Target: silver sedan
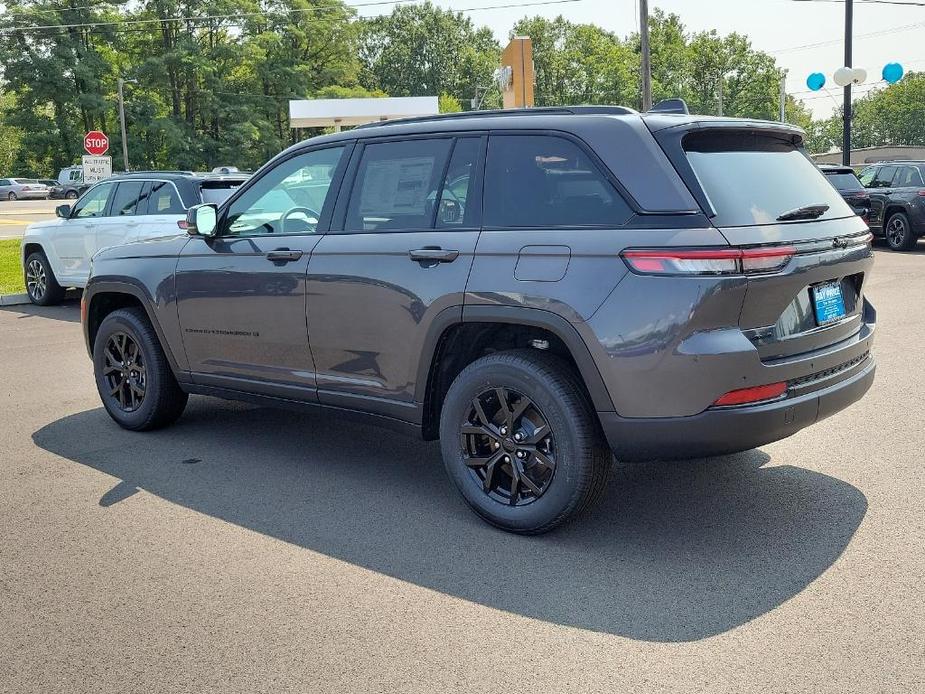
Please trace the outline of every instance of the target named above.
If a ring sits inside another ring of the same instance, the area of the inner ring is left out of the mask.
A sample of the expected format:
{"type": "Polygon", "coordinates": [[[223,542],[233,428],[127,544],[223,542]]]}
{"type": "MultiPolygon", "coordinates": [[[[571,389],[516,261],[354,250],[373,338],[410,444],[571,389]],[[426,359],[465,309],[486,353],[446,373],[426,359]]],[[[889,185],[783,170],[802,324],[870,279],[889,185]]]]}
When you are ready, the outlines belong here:
{"type": "Polygon", "coordinates": [[[0,200],[8,200],[10,201],[30,199],[47,199],[49,191],[48,186],[34,179],[16,178],[0,178],[0,200]]]}

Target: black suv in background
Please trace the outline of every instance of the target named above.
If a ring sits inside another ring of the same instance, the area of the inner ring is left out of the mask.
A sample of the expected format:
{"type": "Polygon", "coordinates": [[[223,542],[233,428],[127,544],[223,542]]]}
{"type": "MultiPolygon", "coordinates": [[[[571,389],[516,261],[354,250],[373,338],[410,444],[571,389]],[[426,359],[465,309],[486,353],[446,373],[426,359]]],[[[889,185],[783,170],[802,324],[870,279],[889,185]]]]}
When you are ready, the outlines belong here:
{"type": "MultiPolygon", "coordinates": [[[[510,531],[539,534],[583,510],[604,490],[613,453],[624,460],[704,456],[743,450],[787,436],[857,401],[873,382],[875,311],[863,296],[872,261],[869,231],[804,153],[802,131],[785,124],[634,111],[618,107],[579,107],[461,114],[391,122],[303,141],[267,163],[225,203],[190,209],[187,234],[107,249],[96,255],[82,305],[82,323],[101,400],[114,421],[130,430],[167,426],[182,414],[190,392],[272,405],[354,412],[440,441],[446,470],[468,504],[488,522],[510,531]]],[[[286,436],[310,436],[311,422],[286,436]]]]}
{"type": "Polygon", "coordinates": [[[858,176],[860,181],[868,190],[871,200],[870,229],[875,236],[884,237],[892,250],[905,251],[913,249],[921,236],[925,234],[925,162],[898,161],[881,163],[864,168],[858,176]]]}
{"type": "Polygon", "coordinates": [[[842,196],[856,214],[857,214],[867,223],[870,215],[870,195],[861,183],[851,167],[845,166],[823,164],[818,167],[830,182],[842,196]]]}

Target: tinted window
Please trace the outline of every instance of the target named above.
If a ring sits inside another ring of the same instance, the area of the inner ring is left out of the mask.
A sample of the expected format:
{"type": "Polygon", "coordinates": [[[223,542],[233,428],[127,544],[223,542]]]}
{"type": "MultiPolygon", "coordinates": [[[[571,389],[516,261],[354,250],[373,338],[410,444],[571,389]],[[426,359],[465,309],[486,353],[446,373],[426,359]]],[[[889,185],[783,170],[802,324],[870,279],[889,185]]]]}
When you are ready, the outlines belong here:
{"type": "Polygon", "coordinates": [[[827,179],[834,185],[836,189],[840,191],[858,190],[863,187],[857,177],[852,173],[826,173],[827,179]]]}
{"type": "Polygon", "coordinates": [[[186,210],[173,184],[169,182],[161,181],[152,183],[147,210],[147,214],[152,215],[162,214],[165,215],[185,215],[186,210]]]}
{"type": "Polygon", "coordinates": [[[858,178],[864,187],[870,187],[876,173],[876,167],[867,167],[861,171],[858,178]]]}
{"type": "Polygon", "coordinates": [[[144,185],[142,181],[119,182],[113,197],[113,202],[109,212],[110,216],[128,216],[135,215],[144,185]]]}
{"type": "Polygon", "coordinates": [[[876,188],[886,188],[891,187],[893,178],[897,167],[893,166],[881,166],[878,170],[869,187],[876,188]]]}
{"type": "Polygon", "coordinates": [[[108,198],[113,188],[113,184],[101,184],[91,189],[75,204],[73,216],[79,218],[100,217],[104,215],[108,198]]]}
{"type": "Polygon", "coordinates": [[[904,166],[899,168],[899,171],[896,177],[894,185],[897,187],[918,187],[923,185],[921,174],[917,168],[912,166],[904,166]]]}
{"type": "Polygon", "coordinates": [[[215,181],[206,181],[202,183],[200,188],[201,198],[203,203],[221,204],[238,188],[242,185],[243,180],[219,180],[215,181]]]}
{"type": "Polygon", "coordinates": [[[428,229],[432,227],[438,185],[444,171],[452,140],[448,139],[414,140],[365,145],[357,172],[349,204],[345,228],[350,231],[392,231],[428,229]]]}
{"type": "Polygon", "coordinates": [[[791,141],[766,135],[728,131],[692,134],[685,138],[684,146],[688,159],[716,214],[713,220],[718,227],[774,224],[783,213],[809,205],[828,205],[828,209],[819,219],[853,216],[853,212],[816,166],[791,141]]]}
{"type": "Polygon", "coordinates": [[[484,224],[493,227],[535,227],[596,225],[621,226],[632,214],[620,195],[592,161],[575,143],[563,138],[552,136],[511,136],[491,136],[486,165],[484,202],[484,224]]]}
{"type": "Polygon", "coordinates": [[[314,232],[325,208],[331,204],[330,197],[331,184],[344,151],[344,147],[333,147],[298,155],[279,164],[259,179],[234,202],[228,211],[225,234],[239,236],[274,234],[302,234],[314,232]]]}
{"type": "Polygon", "coordinates": [[[456,141],[447,171],[441,188],[440,201],[435,224],[439,228],[451,228],[472,227],[477,224],[478,205],[477,192],[474,188],[475,180],[475,167],[478,160],[481,140],[477,138],[463,138],[456,141]]]}

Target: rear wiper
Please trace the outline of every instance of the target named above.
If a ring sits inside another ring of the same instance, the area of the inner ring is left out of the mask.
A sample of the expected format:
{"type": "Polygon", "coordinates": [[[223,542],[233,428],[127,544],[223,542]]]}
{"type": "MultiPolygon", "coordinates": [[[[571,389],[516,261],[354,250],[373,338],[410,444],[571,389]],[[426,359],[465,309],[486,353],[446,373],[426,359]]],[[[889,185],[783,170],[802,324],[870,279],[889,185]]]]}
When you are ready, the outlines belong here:
{"type": "Polygon", "coordinates": [[[829,209],[829,205],[825,204],[811,204],[794,209],[783,213],[777,217],[777,221],[785,221],[803,219],[815,219],[821,216],[829,209]]]}

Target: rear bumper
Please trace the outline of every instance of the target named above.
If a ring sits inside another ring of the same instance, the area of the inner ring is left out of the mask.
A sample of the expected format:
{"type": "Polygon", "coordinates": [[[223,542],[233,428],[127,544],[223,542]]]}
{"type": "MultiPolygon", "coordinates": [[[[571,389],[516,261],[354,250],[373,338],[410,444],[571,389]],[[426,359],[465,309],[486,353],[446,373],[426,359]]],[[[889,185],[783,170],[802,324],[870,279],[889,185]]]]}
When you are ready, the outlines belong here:
{"type": "Polygon", "coordinates": [[[624,418],[612,412],[598,413],[606,437],[618,460],[629,461],[689,458],[728,454],[750,449],[785,438],[845,408],[860,399],[873,383],[876,367],[873,357],[869,357],[858,369],[847,378],[823,389],[765,404],[727,408],[710,409],[693,416],[670,418],[624,418]]]}
{"type": "Polygon", "coordinates": [[[48,193],[39,191],[28,191],[26,192],[19,192],[15,194],[19,200],[31,200],[48,199],[48,193]]]}

